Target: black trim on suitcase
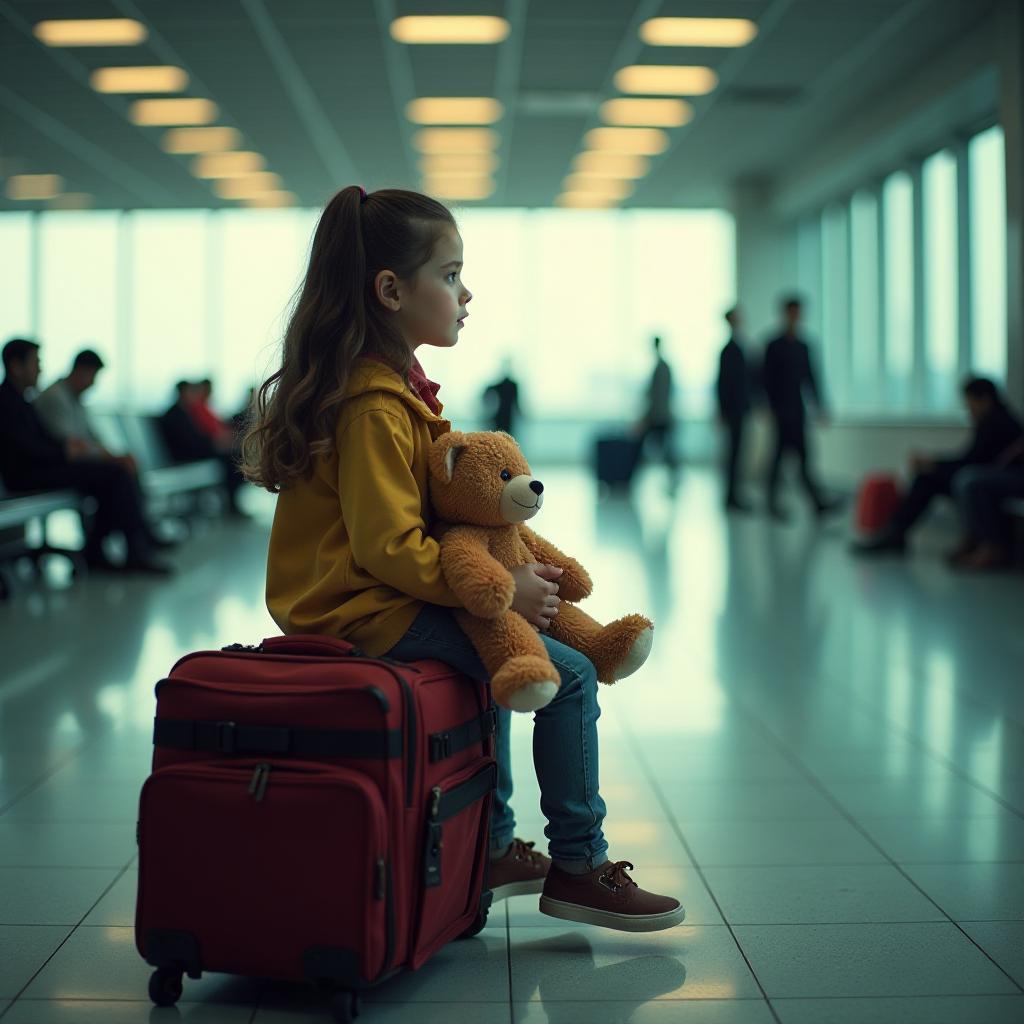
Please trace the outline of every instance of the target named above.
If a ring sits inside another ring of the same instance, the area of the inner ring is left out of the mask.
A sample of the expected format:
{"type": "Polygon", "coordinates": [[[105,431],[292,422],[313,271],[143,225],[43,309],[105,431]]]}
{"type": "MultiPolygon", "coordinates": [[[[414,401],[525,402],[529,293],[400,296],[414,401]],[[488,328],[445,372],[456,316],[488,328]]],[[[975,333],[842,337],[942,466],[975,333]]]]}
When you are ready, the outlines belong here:
{"type": "Polygon", "coordinates": [[[443,792],[440,786],[432,787],[424,837],[423,860],[423,884],[426,889],[442,885],[441,866],[441,856],[443,845],[443,834],[442,823],[454,816],[495,788],[497,779],[497,764],[492,761],[485,768],[469,779],[447,792],[443,792]]]}
{"type": "Polygon", "coordinates": [[[447,758],[495,734],[497,727],[497,708],[492,705],[479,716],[449,730],[428,735],[429,759],[432,764],[447,758]]]}
{"type": "Polygon", "coordinates": [[[231,754],[285,754],[306,758],[315,758],[328,756],[387,759],[401,757],[403,752],[402,730],[324,730],[240,724],[229,721],[204,721],[156,718],[154,724],[154,745],[179,749],[231,754]]]}

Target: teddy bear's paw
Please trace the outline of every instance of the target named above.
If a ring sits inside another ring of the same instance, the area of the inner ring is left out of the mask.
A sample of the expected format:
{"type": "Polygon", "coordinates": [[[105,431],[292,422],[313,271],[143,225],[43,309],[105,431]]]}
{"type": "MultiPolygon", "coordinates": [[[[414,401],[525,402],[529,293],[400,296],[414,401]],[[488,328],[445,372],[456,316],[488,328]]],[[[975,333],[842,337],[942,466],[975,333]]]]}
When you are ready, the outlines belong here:
{"type": "Polygon", "coordinates": [[[653,641],[653,627],[648,626],[637,636],[632,646],[624,659],[615,671],[616,680],[620,680],[637,671],[646,661],[652,649],[653,641]]]}
{"type": "Polygon", "coordinates": [[[549,660],[531,655],[521,655],[509,659],[492,678],[492,692],[495,700],[498,704],[518,712],[536,711],[549,703],[559,688],[559,677],[549,660]]]}

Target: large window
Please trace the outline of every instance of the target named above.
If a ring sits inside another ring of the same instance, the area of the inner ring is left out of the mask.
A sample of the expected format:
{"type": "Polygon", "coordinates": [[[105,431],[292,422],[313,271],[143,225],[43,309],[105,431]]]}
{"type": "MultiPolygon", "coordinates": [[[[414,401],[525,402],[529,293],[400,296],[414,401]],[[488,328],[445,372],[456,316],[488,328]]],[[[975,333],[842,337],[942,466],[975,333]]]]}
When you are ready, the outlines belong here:
{"type": "Polygon", "coordinates": [[[913,186],[909,173],[897,172],[886,178],[883,188],[884,278],[884,329],[886,408],[892,411],[905,411],[909,403],[914,359],[914,277],[915,271],[913,249],[913,186]]]}
{"type": "Polygon", "coordinates": [[[851,377],[850,360],[850,229],[849,207],[838,204],[825,210],[822,223],[822,297],[824,364],[824,390],[835,407],[849,410],[851,377]]]}
{"type": "MultiPolygon", "coordinates": [[[[535,414],[577,420],[635,418],[653,361],[651,338],[658,334],[675,376],[679,413],[707,414],[718,352],[724,337],[723,313],[735,300],[733,219],[716,210],[595,212],[512,210],[459,210],[458,219],[465,243],[465,278],[474,295],[467,326],[456,349],[421,351],[426,368],[442,382],[447,411],[458,420],[477,415],[482,391],[508,358],[521,382],[526,407],[535,414]]],[[[169,403],[176,379],[212,377],[215,403],[223,414],[238,410],[247,389],[264,378],[277,359],[291,299],[302,280],[318,210],[280,211],[160,211],[0,216],[1,317],[5,333],[35,334],[45,346],[44,385],[63,372],[72,353],[86,344],[99,350],[107,362],[96,397],[103,403],[156,411],[169,403]],[[32,278],[34,235],[39,241],[39,281],[32,278]]]]}
{"type": "Polygon", "coordinates": [[[851,334],[852,341],[850,405],[853,409],[879,411],[879,357],[880,349],[878,204],[876,196],[869,192],[858,192],[853,196],[850,207],[851,261],[851,334]]]}
{"type": "Polygon", "coordinates": [[[33,331],[33,282],[32,278],[33,256],[32,218],[29,213],[12,213],[0,215],[0,345],[12,337],[30,335],[33,331]]]}
{"type": "Polygon", "coordinates": [[[118,237],[120,213],[76,213],[53,213],[39,220],[40,266],[40,300],[38,336],[43,345],[42,357],[45,380],[66,374],[75,354],[84,347],[99,351],[106,367],[99,375],[88,400],[101,402],[114,400],[120,390],[123,354],[117,350],[118,284],[118,237]]]}
{"type": "Polygon", "coordinates": [[[972,352],[971,367],[974,372],[992,377],[1001,383],[1005,380],[1007,365],[1007,312],[1006,221],[1004,140],[1002,128],[998,125],[973,137],[968,146],[969,186],[969,212],[971,224],[971,324],[972,352]]]}
{"type": "Polygon", "coordinates": [[[950,151],[940,151],[925,161],[922,168],[924,249],[923,257],[925,357],[925,392],[928,409],[946,411],[955,407],[957,394],[958,276],[957,198],[956,158],[950,151]]]}

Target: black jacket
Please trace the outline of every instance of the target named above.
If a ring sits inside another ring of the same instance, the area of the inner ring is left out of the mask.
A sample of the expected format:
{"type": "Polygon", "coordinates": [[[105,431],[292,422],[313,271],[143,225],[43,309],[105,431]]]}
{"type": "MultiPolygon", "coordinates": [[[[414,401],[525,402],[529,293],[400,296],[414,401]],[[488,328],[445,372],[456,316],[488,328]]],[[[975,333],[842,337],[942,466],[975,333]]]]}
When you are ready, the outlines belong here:
{"type": "Polygon", "coordinates": [[[748,412],[751,406],[751,379],[746,357],[743,349],[733,337],[721,350],[716,388],[719,412],[724,420],[733,421],[740,419],[748,412]]]}
{"type": "Polygon", "coordinates": [[[0,386],[0,476],[7,487],[13,490],[26,490],[33,488],[34,469],[67,465],[67,460],[63,444],[51,435],[32,406],[9,381],[5,380],[0,386]]]}
{"type": "Polygon", "coordinates": [[[777,421],[785,423],[802,423],[805,415],[804,391],[810,393],[816,407],[822,409],[823,405],[815,374],[813,370],[808,346],[802,340],[783,334],[770,341],[765,350],[761,374],[763,391],[770,410],[777,421]]]}
{"type": "Polygon", "coordinates": [[[939,465],[950,472],[969,465],[986,465],[994,463],[1007,449],[1024,435],[1024,428],[1007,406],[1000,402],[995,404],[992,410],[975,424],[973,436],[965,449],[957,455],[940,461],[939,465]]]}
{"type": "Polygon", "coordinates": [[[175,403],[160,417],[159,425],[170,456],[176,462],[190,462],[215,457],[217,453],[213,442],[196,427],[191,417],[182,405],[175,403]]]}

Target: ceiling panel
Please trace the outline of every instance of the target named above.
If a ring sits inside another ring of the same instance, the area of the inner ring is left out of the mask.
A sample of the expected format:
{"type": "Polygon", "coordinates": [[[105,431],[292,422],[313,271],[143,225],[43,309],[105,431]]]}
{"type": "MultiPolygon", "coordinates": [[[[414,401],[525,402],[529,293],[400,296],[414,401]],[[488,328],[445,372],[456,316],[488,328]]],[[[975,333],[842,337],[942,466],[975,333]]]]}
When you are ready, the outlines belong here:
{"type": "MultiPolygon", "coordinates": [[[[695,122],[672,132],[672,145],[626,206],[727,203],[734,181],[775,176],[842,116],[877,100],[907,69],[918,67],[991,10],[993,0],[670,0],[642,5],[619,0],[394,0],[0,0],[0,173],[53,172],[65,176],[68,190],[91,192],[98,207],[238,205],[217,199],[207,183],[191,177],[189,158],[164,153],[159,145],[164,129],[135,127],[126,119],[130,97],[100,96],[89,87],[89,71],[107,65],[178,62],[194,77],[189,95],[209,97],[221,107],[223,123],[234,126],[304,204],[318,205],[338,187],[356,180],[368,188],[417,185],[418,177],[403,107],[415,95],[498,95],[506,103],[499,187],[490,204],[546,205],[553,200],[587,129],[599,123],[597,109],[618,63],[708,63],[724,76],[719,90],[695,101],[695,122]],[[504,44],[489,46],[401,46],[388,35],[389,15],[467,12],[487,14],[527,13],[504,44]],[[645,47],[633,29],[638,12],[663,16],[751,17],[765,28],[744,50],[645,47]],[[127,16],[137,14],[151,30],[143,47],[53,50],[35,41],[30,27],[47,18],[127,16]]],[[[0,209],[33,208],[27,205],[0,197],[0,209]]]]}

